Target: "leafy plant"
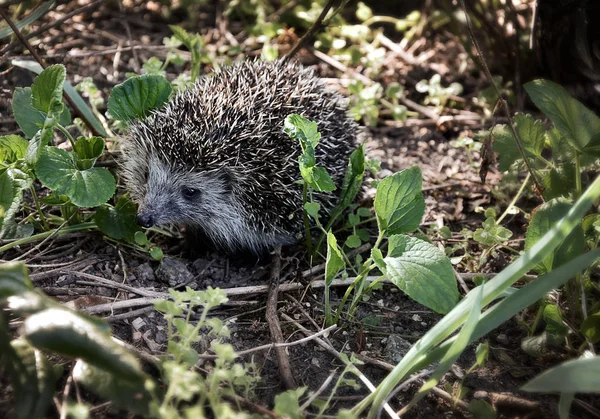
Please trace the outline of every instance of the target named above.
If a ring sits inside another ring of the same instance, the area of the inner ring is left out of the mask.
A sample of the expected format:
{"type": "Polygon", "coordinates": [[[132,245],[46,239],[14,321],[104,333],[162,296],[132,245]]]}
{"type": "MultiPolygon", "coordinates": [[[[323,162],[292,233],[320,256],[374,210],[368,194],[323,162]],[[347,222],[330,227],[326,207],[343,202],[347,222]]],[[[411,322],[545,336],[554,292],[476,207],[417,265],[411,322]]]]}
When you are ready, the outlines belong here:
{"type": "Polygon", "coordinates": [[[405,170],[382,180],[378,185],[374,205],[379,231],[379,235],[373,247],[370,258],[362,264],[353,283],[346,292],[334,318],[329,299],[329,286],[339,271],[347,267],[347,257],[342,253],[331,227],[337,216],[350,205],[358,192],[364,175],[364,152],[361,145],[350,157],[350,163],[342,186],[340,204],[332,213],[332,218],[324,228],[319,215],[320,206],[309,198],[313,189],[326,192],[333,190],[333,183],[325,170],[319,171],[314,156],[314,150],[320,137],[316,124],[296,115],[290,115],[286,120],[286,131],[291,137],[299,140],[304,152],[299,159],[305,194],[305,231],[307,243],[311,244],[311,238],[308,217],[312,218],[318,227],[327,238],[327,253],[325,275],[325,299],[327,324],[337,323],[348,298],[355,291],[348,314],[354,312],[363,294],[371,290],[379,281],[367,285],[366,275],[377,267],[383,274],[380,278],[386,277],[413,299],[437,312],[445,313],[452,309],[459,297],[454,275],[449,259],[434,246],[425,241],[405,235],[418,229],[425,210],[425,203],[421,191],[421,171],[416,167],[405,170]],[[385,258],[380,247],[386,237],[388,246],[385,258]]]}

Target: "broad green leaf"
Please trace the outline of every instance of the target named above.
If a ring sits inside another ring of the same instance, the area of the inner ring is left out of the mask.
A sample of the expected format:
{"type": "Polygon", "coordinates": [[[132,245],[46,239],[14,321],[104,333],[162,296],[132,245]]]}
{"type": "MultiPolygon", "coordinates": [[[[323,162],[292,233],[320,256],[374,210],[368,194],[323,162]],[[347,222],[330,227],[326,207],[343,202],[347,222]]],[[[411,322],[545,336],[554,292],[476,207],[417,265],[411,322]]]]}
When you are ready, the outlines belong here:
{"type": "Polygon", "coordinates": [[[345,263],[340,250],[337,244],[337,240],[331,230],[327,234],[327,253],[325,273],[325,280],[327,285],[331,284],[336,275],[339,271],[345,267],[345,263]]]}
{"type": "Polygon", "coordinates": [[[63,105],[62,103],[63,87],[66,76],[66,70],[63,65],[59,64],[47,67],[36,77],[31,87],[32,101],[32,107],[45,113],[53,112],[59,114],[62,110],[63,105]]]}
{"type": "Polygon", "coordinates": [[[386,178],[382,180],[378,186],[374,204],[380,230],[385,231],[388,235],[406,233],[416,230],[419,226],[425,210],[424,200],[421,191],[422,178],[420,170],[416,165],[386,178]]]}
{"type": "Polygon", "coordinates": [[[319,192],[330,192],[336,189],[335,185],[333,181],[327,172],[325,168],[314,166],[308,168],[304,170],[301,169],[301,173],[304,179],[310,187],[319,192]]]}
{"type": "Polygon", "coordinates": [[[580,327],[581,331],[588,341],[594,344],[600,341],[600,313],[596,313],[589,316],[582,322],[580,327]]]}
{"type": "Polygon", "coordinates": [[[26,173],[16,168],[12,167],[4,170],[0,170],[0,237],[5,238],[17,238],[21,234],[19,226],[15,222],[14,218],[21,206],[23,198],[23,190],[27,189],[32,185],[33,181],[31,174],[26,173]]]}
{"type": "Polygon", "coordinates": [[[65,356],[83,359],[87,362],[128,381],[140,381],[144,379],[144,374],[140,368],[137,359],[118,344],[112,340],[110,333],[98,327],[97,320],[93,321],[87,317],[79,314],[60,306],[56,306],[38,312],[25,319],[23,326],[23,336],[37,348],[46,351],[50,351],[65,356]]]}
{"type": "MultiPolygon", "coordinates": [[[[526,234],[525,247],[526,250],[532,247],[562,218],[568,213],[572,206],[569,202],[564,199],[560,198],[545,202],[533,215],[526,234]]],[[[577,256],[583,253],[584,247],[584,238],[583,229],[579,223],[572,231],[562,244],[553,251],[548,254],[541,263],[534,268],[539,274],[546,273],[577,256]]]]}
{"type": "Polygon", "coordinates": [[[386,265],[386,274],[388,279],[414,300],[439,313],[448,313],[456,304],[459,297],[455,276],[449,259],[435,246],[422,240],[404,235],[394,235],[389,237],[388,253],[384,260],[386,265]]]}
{"type": "Polygon", "coordinates": [[[52,146],[43,149],[36,166],[36,173],[43,184],[58,194],[68,196],[74,204],[80,207],[95,207],[107,202],[109,198],[113,196],[115,189],[115,180],[111,173],[103,168],[93,168],[86,170],[78,170],[75,166],[70,155],[65,151],[52,146]]]}
{"type": "MultiPolygon", "coordinates": [[[[527,157],[532,159],[536,156],[540,156],[545,144],[546,133],[542,122],[538,120],[534,120],[531,115],[520,114],[516,114],[514,120],[516,130],[521,140],[523,148],[527,157]]],[[[508,170],[515,161],[523,159],[511,129],[506,125],[496,125],[493,129],[492,134],[494,139],[493,146],[494,151],[498,154],[499,170],[504,171],[508,170]]]]}
{"type": "Polygon", "coordinates": [[[148,418],[150,410],[150,404],[152,397],[148,389],[156,388],[156,384],[152,380],[148,378],[144,381],[133,381],[124,380],[120,377],[83,361],[79,359],[73,369],[73,377],[76,383],[81,384],[96,394],[120,407],[148,418]]]}
{"type": "Polygon", "coordinates": [[[28,145],[28,141],[18,135],[9,135],[5,136],[0,136],[0,162],[5,162],[12,163],[20,159],[24,158],[28,145]]]}
{"type": "Polygon", "coordinates": [[[309,120],[297,114],[289,114],[284,121],[284,131],[293,139],[298,139],[304,151],[308,145],[314,149],[318,145],[321,135],[318,131],[317,123],[309,120]]]}
{"type": "Polygon", "coordinates": [[[0,264],[0,300],[14,295],[18,295],[33,289],[33,286],[28,276],[26,266],[20,262],[8,262],[6,263],[0,264]]]}
{"type": "Polygon", "coordinates": [[[165,77],[154,75],[144,75],[131,78],[113,88],[108,100],[108,111],[114,119],[123,121],[127,121],[138,118],[140,119],[148,116],[151,110],[162,107],[167,101],[171,93],[172,89],[171,85],[165,77]]]}
{"type": "Polygon", "coordinates": [[[592,138],[600,133],[600,118],[578,101],[569,95],[565,89],[556,83],[546,80],[539,80],[530,81],[523,86],[536,106],[550,118],[556,127],[570,144],[581,153],[585,147],[592,138]]]}
{"type": "Polygon", "coordinates": [[[542,179],[544,189],[543,196],[546,201],[549,201],[555,198],[564,197],[568,197],[572,192],[576,190],[575,175],[575,166],[572,161],[568,161],[557,166],[546,173],[542,179]]]}
{"type": "Polygon", "coordinates": [[[105,143],[103,138],[95,136],[88,138],[81,136],[76,141],[73,150],[73,157],[77,167],[80,170],[86,170],[92,168],[97,158],[100,157],[104,149],[104,145],[105,143]]]}
{"type": "Polygon", "coordinates": [[[12,178],[9,174],[8,170],[2,170],[0,173],[0,230],[1,232],[3,227],[5,218],[9,215],[9,210],[14,201],[16,197],[15,187],[12,178]]]}
{"type": "Polygon", "coordinates": [[[551,392],[572,393],[600,393],[600,356],[596,356],[589,358],[585,358],[568,361],[558,366],[545,371],[523,386],[522,390],[530,392],[542,392],[547,393],[551,392]]]}
{"type": "Polygon", "coordinates": [[[475,419],[496,419],[496,413],[493,407],[487,402],[483,400],[475,399],[469,403],[468,407],[469,411],[475,419]]]}
{"type": "Polygon", "coordinates": [[[133,243],[135,234],[141,229],[136,222],[136,207],[134,203],[124,196],[121,196],[114,207],[105,204],[97,209],[94,217],[97,227],[106,235],[115,239],[123,239],[133,243]]]}
{"type": "MultiPolygon", "coordinates": [[[[108,136],[102,124],[98,118],[71,84],[65,81],[64,86],[64,91],[99,134],[104,137],[108,136]]],[[[11,60],[13,65],[27,69],[38,74],[42,72],[43,70],[39,63],[34,61],[22,60],[11,60]]],[[[60,121],[61,125],[65,126],[69,124],[71,120],[71,116],[65,106],[62,115],[61,113],[60,121]]],[[[35,133],[30,136],[26,135],[27,137],[31,138],[35,133]]]]}
{"type": "Polygon", "coordinates": [[[12,103],[13,114],[17,123],[26,137],[29,138],[33,138],[44,123],[46,118],[45,113],[33,108],[31,104],[31,87],[20,88],[22,87],[16,87],[13,94],[12,103]]]}

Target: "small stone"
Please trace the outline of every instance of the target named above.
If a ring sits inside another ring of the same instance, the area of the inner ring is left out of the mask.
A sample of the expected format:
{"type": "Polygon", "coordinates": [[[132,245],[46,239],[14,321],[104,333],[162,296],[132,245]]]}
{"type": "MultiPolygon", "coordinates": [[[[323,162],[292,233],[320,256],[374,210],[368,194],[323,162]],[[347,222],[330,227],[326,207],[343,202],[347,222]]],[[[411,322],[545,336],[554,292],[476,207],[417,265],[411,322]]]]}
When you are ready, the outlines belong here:
{"type": "Polygon", "coordinates": [[[390,363],[397,364],[406,354],[412,345],[411,343],[399,336],[394,334],[388,336],[386,344],[384,351],[385,356],[390,363]]]}
{"type": "Polygon", "coordinates": [[[161,344],[161,345],[167,342],[167,337],[168,339],[167,333],[166,333],[163,331],[157,331],[155,335],[155,339],[156,343],[161,344]]]}
{"type": "Polygon", "coordinates": [[[416,315],[413,315],[412,320],[417,322],[421,322],[422,320],[422,319],[418,314],[414,314],[416,315]]]}
{"type": "Polygon", "coordinates": [[[312,358],[311,360],[311,364],[319,368],[320,368],[320,364],[318,359],[316,358],[312,358]]]}
{"type": "Polygon", "coordinates": [[[187,267],[184,263],[175,259],[165,257],[161,261],[159,266],[156,271],[156,275],[160,281],[167,283],[171,287],[175,287],[187,285],[191,282],[194,277],[187,267]]]}
{"type": "Polygon", "coordinates": [[[486,399],[488,398],[488,394],[486,391],[480,390],[479,391],[475,391],[472,396],[476,399],[486,399]]]}
{"type": "Polygon", "coordinates": [[[506,334],[498,334],[497,336],[496,334],[495,340],[499,343],[504,344],[508,344],[509,342],[508,338],[506,334]]]}
{"type": "Polygon", "coordinates": [[[156,280],[153,269],[148,262],[146,262],[136,267],[133,271],[135,276],[139,281],[148,282],[155,282],[156,280]]]}

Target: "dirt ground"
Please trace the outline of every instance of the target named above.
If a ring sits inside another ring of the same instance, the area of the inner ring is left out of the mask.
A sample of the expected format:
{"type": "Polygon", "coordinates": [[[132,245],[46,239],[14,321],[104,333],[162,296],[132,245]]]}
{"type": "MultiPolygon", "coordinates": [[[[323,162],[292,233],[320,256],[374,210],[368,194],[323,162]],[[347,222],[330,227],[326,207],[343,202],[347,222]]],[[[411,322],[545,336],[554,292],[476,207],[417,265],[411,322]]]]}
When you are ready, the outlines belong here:
{"type": "MultiPolygon", "coordinates": [[[[34,284],[60,301],[107,319],[117,337],[145,353],[160,354],[167,344],[165,322],[143,295],[143,291],[166,292],[169,287],[202,289],[209,286],[227,289],[267,285],[271,261],[232,257],[196,247],[190,250],[180,238],[170,239],[155,234],[151,239],[161,246],[167,257],[161,262],[104,238],[98,233],[79,233],[55,238],[25,258],[34,284]],[[124,291],[120,283],[133,287],[124,291]]],[[[440,245],[450,246],[461,239],[462,228],[477,229],[485,218],[478,208],[498,204],[493,191],[511,191],[500,183],[500,175],[492,171],[482,185],[475,163],[481,159],[476,151],[469,157],[464,149],[451,146],[452,140],[490,126],[494,121],[483,118],[469,100],[488,85],[471,63],[460,75],[456,70],[465,49],[450,36],[438,35],[424,39],[412,54],[433,50],[432,58],[420,65],[410,65],[388,50],[381,83],[397,81],[406,86],[409,98],[420,103],[423,96],[412,89],[414,82],[430,76],[440,69],[445,81],[458,81],[464,84],[466,102],[459,112],[447,113],[447,120],[438,125],[421,115],[403,123],[383,121],[377,127],[364,129],[369,156],[382,161],[381,177],[417,164],[422,169],[427,210],[421,230],[447,225],[453,233],[453,239],[440,245]]],[[[126,2],[120,11],[113,2],[97,2],[58,26],[50,28],[33,44],[49,63],[63,63],[67,68],[67,77],[73,85],[90,76],[106,98],[112,86],[124,80],[126,72],[140,72],[140,65],[153,55],[164,59],[163,37],[171,35],[167,25],[180,23],[179,15],[166,18],[140,2],[126,2]]],[[[485,366],[467,375],[467,371],[475,361],[474,346],[466,351],[438,387],[446,391],[461,380],[469,390],[466,401],[476,398],[492,401],[501,417],[556,418],[558,397],[519,392],[519,387],[543,370],[567,357],[559,351],[537,360],[520,351],[520,340],[527,334],[515,318],[487,337],[491,355],[485,366]]],[[[361,303],[354,319],[343,322],[327,339],[337,351],[361,353],[365,362],[362,371],[375,385],[387,375],[386,365],[397,363],[407,345],[414,343],[441,318],[410,299],[389,283],[361,303]]],[[[298,330],[298,323],[314,333],[323,327],[324,311],[322,289],[309,287],[310,282],[322,279],[322,272],[311,273],[300,247],[283,248],[281,283],[298,285],[298,290],[279,293],[278,310],[285,340],[294,341],[304,336],[298,330]],[[296,322],[283,319],[283,313],[296,322]]],[[[212,314],[225,320],[232,333],[230,340],[238,352],[272,342],[265,316],[267,291],[263,290],[230,297],[230,302],[212,314]]],[[[341,361],[313,341],[287,348],[296,384],[317,390],[332,372],[343,370],[341,361]]],[[[9,108],[14,87],[31,85],[33,74],[10,65],[10,60],[25,58],[22,46],[0,46],[0,135],[19,132],[9,108]]],[[[275,351],[265,350],[250,355],[259,368],[262,382],[257,391],[255,403],[271,406],[275,395],[283,390],[275,351]]],[[[444,399],[443,395],[431,393],[407,414],[406,418],[444,418],[468,416],[465,411],[444,399]]],[[[306,65],[315,67],[331,86],[343,92],[346,75],[304,50],[298,57],[306,65]]],[[[195,26],[216,43],[221,42],[215,28],[215,8],[198,16],[195,26]]],[[[364,385],[357,391],[345,387],[333,398],[336,407],[350,407],[367,395],[364,385]]],[[[12,417],[11,389],[5,377],[0,378],[0,417],[12,417]]],[[[40,21],[44,26],[88,3],[73,2],[54,11],[40,21]]],[[[419,386],[413,383],[398,393],[390,402],[396,408],[409,402],[419,386]]],[[[483,273],[496,273],[511,260],[501,253],[480,268],[483,273]]],[[[517,217],[509,222],[516,248],[522,244],[524,221],[517,217]]],[[[98,401],[93,417],[121,417],[119,411],[98,401]]],[[[15,259],[32,248],[27,246],[0,255],[6,261],[15,259]]],[[[589,411],[575,404],[572,418],[592,417],[589,411]]],[[[346,288],[336,287],[332,299],[339,302],[346,288]]],[[[366,185],[363,205],[368,205],[373,193],[366,185]]],[[[481,250],[475,242],[466,248],[476,256],[481,250]]],[[[460,273],[469,272],[465,263],[455,266],[460,273]]],[[[534,207],[534,197],[521,204],[534,207]]],[[[234,33],[241,31],[230,21],[230,30],[234,33]]],[[[591,405],[600,408],[598,401],[586,400],[591,405]]],[[[168,78],[178,75],[169,71],[168,78]]],[[[523,318],[535,315],[525,312],[523,318]]]]}

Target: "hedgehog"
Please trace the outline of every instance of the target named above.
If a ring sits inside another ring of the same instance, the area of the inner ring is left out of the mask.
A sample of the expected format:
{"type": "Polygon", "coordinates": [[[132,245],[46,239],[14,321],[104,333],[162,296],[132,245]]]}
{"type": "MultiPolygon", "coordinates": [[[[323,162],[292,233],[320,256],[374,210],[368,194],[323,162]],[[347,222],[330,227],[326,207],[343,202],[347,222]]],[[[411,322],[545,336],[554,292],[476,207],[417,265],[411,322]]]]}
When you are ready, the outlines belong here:
{"type": "MultiPolygon", "coordinates": [[[[280,246],[293,244],[303,237],[303,189],[298,162],[302,150],[298,140],[291,139],[284,131],[284,121],[289,114],[298,114],[317,123],[321,138],[315,152],[318,164],[327,168],[339,192],[350,155],[357,145],[358,125],[348,115],[346,102],[341,95],[325,87],[313,71],[295,62],[281,60],[270,62],[257,59],[243,61],[217,70],[212,74],[199,78],[192,87],[175,95],[164,107],[154,111],[145,119],[133,122],[122,144],[122,176],[132,198],[138,205],[137,223],[144,227],[167,225],[179,225],[208,237],[216,247],[234,252],[248,250],[258,254],[280,246]]],[[[320,203],[324,213],[328,213],[337,203],[334,193],[313,193],[313,200],[320,203]]]]}

